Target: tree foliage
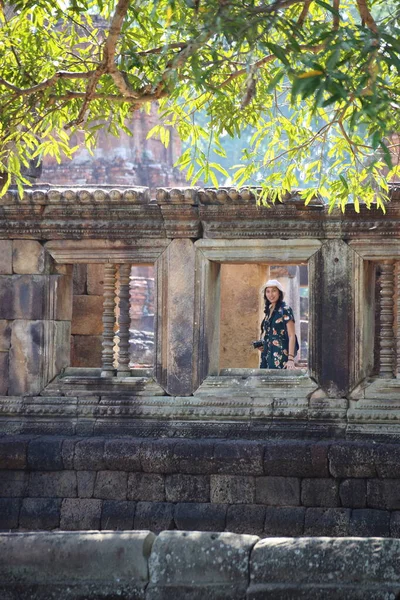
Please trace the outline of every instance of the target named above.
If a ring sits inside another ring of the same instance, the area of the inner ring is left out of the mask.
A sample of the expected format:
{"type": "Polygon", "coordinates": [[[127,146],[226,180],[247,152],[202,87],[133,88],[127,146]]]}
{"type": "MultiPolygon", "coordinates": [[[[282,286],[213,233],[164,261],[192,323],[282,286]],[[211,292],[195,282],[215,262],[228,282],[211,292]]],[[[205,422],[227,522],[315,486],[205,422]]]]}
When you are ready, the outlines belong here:
{"type": "Polygon", "coordinates": [[[331,204],[343,207],[350,199],[358,211],[359,201],[384,207],[387,197],[387,181],[397,175],[398,134],[400,127],[400,6],[397,0],[202,0],[18,0],[0,7],[0,171],[4,172],[3,194],[13,180],[21,187],[24,182],[24,166],[44,155],[72,155],[71,136],[76,130],[85,130],[87,147],[94,146],[98,129],[105,128],[116,135],[126,128],[133,110],[146,110],[150,102],[158,102],[161,123],[151,132],[167,144],[171,125],[186,143],[186,149],[178,162],[192,184],[199,180],[217,185],[221,175],[234,186],[257,185],[263,188],[263,201],[281,199],[287,191],[298,188],[306,203],[318,194],[331,204]],[[247,135],[240,162],[228,171],[224,166],[226,139],[241,136],[245,131],[247,135]]]}

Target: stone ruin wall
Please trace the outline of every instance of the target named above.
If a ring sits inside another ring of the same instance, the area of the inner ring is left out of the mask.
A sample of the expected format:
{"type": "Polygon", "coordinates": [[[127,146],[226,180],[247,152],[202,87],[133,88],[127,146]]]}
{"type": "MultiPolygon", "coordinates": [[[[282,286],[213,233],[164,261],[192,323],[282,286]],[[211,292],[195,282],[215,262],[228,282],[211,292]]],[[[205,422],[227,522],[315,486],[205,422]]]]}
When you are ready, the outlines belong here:
{"type": "Polygon", "coordinates": [[[1,334],[0,459],[0,512],[3,530],[115,528],[226,530],[261,535],[358,535],[399,536],[400,461],[397,443],[400,421],[398,297],[400,248],[400,198],[396,189],[386,216],[376,211],[328,215],[318,202],[306,207],[294,197],[271,209],[256,206],[251,191],[182,189],[160,190],[152,200],[148,190],[133,188],[67,188],[33,186],[20,200],[12,190],[0,202],[0,330],[1,334]],[[308,367],[291,373],[231,367],[227,343],[232,337],[231,321],[235,320],[252,339],[260,318],[252,303],[270,265],[285,267],[307,263],[310,281],[310,329],[308,367]],[[129,368],[129,266],[155,267],[155,369],[129,368]],[[87,338],[89,354],[102,337],[101,367],[81,369],[71,366],[71,335],[76,349],[79,336],[87,338]],[[114,311],[116,294],[121,311],[114,311]],[[241,304],[239,292],[248,300],[241,304]],[[224,312],[229,305],[235,313],[224,312]]]}

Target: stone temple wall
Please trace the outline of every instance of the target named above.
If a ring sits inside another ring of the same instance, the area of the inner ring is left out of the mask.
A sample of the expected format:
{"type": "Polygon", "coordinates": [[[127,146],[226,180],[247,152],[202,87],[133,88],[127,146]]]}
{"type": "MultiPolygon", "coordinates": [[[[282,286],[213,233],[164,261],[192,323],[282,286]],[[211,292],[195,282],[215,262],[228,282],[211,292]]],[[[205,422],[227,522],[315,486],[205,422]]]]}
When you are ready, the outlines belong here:
{"type": "Polygon", "coordinates": [[[155,531],[171,528],[227,530],[262,535],[397,535],[399,503],[400,367],[399,291],[400,285],[400,193],[395,187],[386,215],[374,209],[331,213],[317,199],[306,207],[295,194],[272,208],[257,206],[254,190],[158,189],[154,197],[146,187],[63,187],[34,185],[20,198],[13,189],[0,199],[0,442],[2,529],[115,528],[143,527],[155,531]],[[260,282],[276,267],[282,277],[287,269],[308,266],[309,290],[309,332],[307,364],[291,372],[258,370],[249,346],[256,333],[262,309],[255,300],[260,282]],[[154,320],[154,364],[133,364],[130,348],[132,323],[139,319],[132,309],[132,266],[146,270],[137,276],[150,280],[149,267],[153,268],[154,290],[143,295],[143,327],[148,317],[154,320]],[[239,331],[245,341],[242,347],[230,342],[239,331]]]}

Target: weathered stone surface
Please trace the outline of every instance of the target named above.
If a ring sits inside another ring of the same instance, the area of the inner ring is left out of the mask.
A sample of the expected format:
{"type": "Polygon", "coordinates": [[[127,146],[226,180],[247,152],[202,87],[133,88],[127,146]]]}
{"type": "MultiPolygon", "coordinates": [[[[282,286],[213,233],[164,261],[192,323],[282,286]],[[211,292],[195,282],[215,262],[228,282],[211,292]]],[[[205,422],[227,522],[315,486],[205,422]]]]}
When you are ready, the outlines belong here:
{"type": "Polygon", "coordinates": [[[215,473],[216,470],[214,456],[215,440],[204,439],[202,440],[184,440],[178,441],[174,447],[174,455],[177,461],[179,472],[191,474],[208,474],[215,473]]]}
{"type": "Polygon", "coordinates": [[[74,296],[77,295],[83,295],[87,293],[87,264],[73,264],[73,292],[74,296]]]}
{"type": "Polygon", "coordinates": [[[101,368],[102,364],[102,336],[84,335],[75,335],[71,337],[71,366],[75,367],[90,368],[101,368]]]}
{"type": "Polygon", "coordinates": [[[22,529],[35,530],[39,529],[43,530],[51,530],[59,527],[60,521],[61,498],[25,498],[22,503],[19,524],[22,529]]]}
{"type": "Polygon", "coordinates": [[[51,276],[52,285],[54,290],[54,299],[55,303],[54,312],[54,320],[66,320],[71,321],[72,317],[73,304],[72,283],[72,265],[65,265],[66,271],[64,274],[56,275],[51,276]]]}
{"type": "Polygon", "coordinates": [[[104,439],[91,438],[90,438],[76,442],[75,447],[74,468],[78,470],[104,470],[104,439]]]}
{"type": "Polygon", "coordinates": [[[81,498],[92,498],[94,494],[94,490],[97,473],[94,471],[77,471],[77,475],[78,497],[81,498]]]}
{"type": "Polygon", "coordinates": [[[210,488],[211,502],[215,503],[240,504],[253,504],[255,499],[255,478],[253,477],[224,475],[211,475],[210,482],[210,488]]]}
{"type": "Polygon", "coordinates": [[[353,600],[395,598],[400,588],[399,574],[393,567],[399,559],[400,546],[397,540],[346,539],[306,538],[297,539],[291,538],[280,538],[279,540],[265,539],[257,543],[252,552],[250,567],[250,587],[247,594],[247,600],[276,599],[283,600],[312,598],[318,600],[339,600],[343,598],[353,600]]]}
{"type": "Polygon", "coordinates": [[[6,396],[8,392],[9,382],[9,352],[0,352],[0,395],[6,396]]]}
{"type": "Polygon", "coordinates": [[[193,531],[224,531],[226,526],[227,504],[186,503],[178,503],[175,507],[174,518],[177,529],[193,531]]]}
{"type": "Polygon", "coordinates": [[[398,538],[400,538],[400,511],[392,511],[390,514],[390,533],[391,537],[398,538]]]}
{"type": "Polygon", "coordinates": [[[5,320],[0,320],[0,352],[6,352],[9,350],[11,341],[11,330],[12,322],[5,320]]]}
{"type": "Polygon", "coordinates": [[[15,471],[9,470],[1,473],[0,482],[0,497],[8,497],[12,498],[17,497],[24,497],[26,493],[28,480],[27,474],[23,471],[15,471]]]}
{"type": "Polygon", "coordinates": [[[63,440],[62,449],[62,456],[64,469],[68,469],[69,470],[74,469],[74,463],[75,445],[77,442],[77,440],[73,438],[67,438],[63,440]]]}
{"type": "Polygon", "coordinates": [[[351,511],[348,532],[348,536],[361,537],[390,537],[390,515],[389,511],[368,509],[355,509],[351,511]]]}
{"type": "Polygon", "coordinates": [[[126,500],[127,494],[127,473],[123,472],[107,471],[99,471],[97,474],[94,491],[94,497],[96,498],[116,500],[126,500]]]}
{"type": "Polygon", "coordinates": [[[0,469],[25,469],[27,465],[27,460],[26,458],[28,441],[15,437],[5,437],[0,439],[0,469]]]}
{"type": "Polygon", "coordinates": [[[263,475],[263,465],[264,443],[238,440],[234,442],[228,441],[216,444],[214,451],[215,473],[246,475],[263,475]]]}
{"type": "Polygon", "coordinates": [[[92,295],[103,296],[104,278],[104,264],[87,264],[87,294],[92,295]]]}
{"type": "Polygon", "coordinates": [[[12,274],[12,240],[0,240],[0,274],[5,275],[12,274]]]}
{"type": "Polygon", "coordinates": [[[172,474],[174,475],[167,475],[165,481],[165,488],[166,500],[172,502],[210,502],[210,482],[208,476],[196,475],[172,474]]]}
{"type": "Polygon", "coordinates": [[[99,530],[102,506],[102,501],[98,499],[77,499],[67,498],[62,501],[60,528],[66,530],[99,530]]]}
{"type": "Polygon", "coordinates": [[[29,534],[1,534],[0,539],[0,551],[3,558],[0,568],[0,578],[2,589],[13,590],[17,585],[24,589],[30,586],[36,597],[77,599],[84,598],[123,597],[132,600],[144,600],[144,589],[148,581],[148,559],[155,536],[147,532],[64,532],[29,534]]]}
{"type": "Polygon", "coordinates": [[[348,535],[348,529],[350,516],[351,512],[350,509],[338,508],[308,508],[306,511],[304,527],[304,535],[309,536],[319,536],[342,537],[348,535]]]}
{"type": "Polygon", "coordinates": [[[242,534],[249,534],[261,536],[263,532],[264,528],[265,514],[266,510],[264,506],[256,505],[243,504],[241,505],[233,505],[228,507],[227,514],[226,525],[225,530],[231,532],[242,534]]]}
{"type": "Polygon", "coordinates": [[[400,509],[400,480],[395,480],[387,479],[383,480],[379,479],[371,479],[367,481],[367,506],[372,508],[383,509],[400,509]]]}
{"type": "Polygon", "coordinates": [[[62,470],[64,467],[62,457],[62,446],[63,440],[55,438],[43,438],[41,439],[35,439],[30,441],[28,446],[27,459],[28,468],[31,470],[44,471],[51,471],[62,470]]]}
{"type": "Polygon", "coordinates": [[[57,472],[31,472],[29,478],[28,495],[31,497],[48,497],[73,498],[77,496],[77,487],[76,472],[72,471],[59,471],[57,472]]]}
{"type": "Polygon", "coordinates": [[[330,473],[333,477],[342,478],[353,478],[376,477],[375,458],[375,452],[372,446],[365,443],[336,443],[331,446],[329,450],[329,467],[330,473]]]}
{"type": "Polygon", "coordinates": [[[107,469],[112,470],[135,471],[141,471],[140,454],[140,448],[142,441],[141,439],[131,439],[121,438],[119,439],[106,440],[104,448],[104,460],[107,469]]]}
{"type": "Polygon", "coordinates": [[[302,536],[304,532],[304,525],[306,508],[302,507],[267,507],[265,513],[264,531],[266,536],[271,537],[275,536],[279,537],[286,536],[292,537],[297,536],[302,536]]]}
{"type": "Polygon", "coordinates": [[[256,479],[256,502],[272,506],[296,506],[300,505],[300,481],[298,478],[288,477],[260,477],[256,479]]]}
{"type": "Polygon", "coordinates": [[[304,506],[315,507],[335,507],[339,505],[339,492],[338,494],[339,483],[332,479],[323,478],[319,479],[303,479],[301,486],[301,502],[304,506]]]}
{"type": "Polygon", "coordinates": [[[134,519],[134,527],[136,530],[147,529],[156,533],[164,530],[173,529],[174,525],[173,512],[174,514],[174,505],[170,503],[160,503],[138,502],[136,506],[136,511],[134,519]]]}
{"type": "Polygon", "coordinates": [[[144,440],[141,445],[140,450],[140,458],[142,470],[145,472],[156,473],[173,473],[179,471],[179,463],[177,458],[174,453],[174,449],[176,442],[175,440],[165,439],[160,439],[158,440],[144,440]]]}
{"type": "Polygon", "coordinates": [[[132,530],[136,506],[135,502],[104,500],[103,505],[101,519],[101,530],[132,530]]]}
{"type": "Polygon", "coordinates": [[[41,274],[45,272],[45,249],[37,240],[13,240],[12,247],[13,272],[17,274],[41,274]]]}
{"type": "Polygon", "coordinates": [[[343,507],[353,508],[357,508],[361,509],[366,507],[367,495],[367,487],[366,480],[362,479],[348,479],[340,482],[339,492],[340,500],[343,507]]]}
{"type": "Polygon", "coordinates": [[[0,498],[0,530],[11,531],[9,530],[18,528],[19,522],[19,515],[22,499],[20,498],[0,498]]]}
{"type": "Polygon", "coordinates": [[[376,473],[379,478],[400,479],[400,449],[397,444],[380,444],[374,451],[375,459],[376,473]]]}
{"type": "Polygon", "coordinates": [[[49,277],[45,275],[15,275],[11,276],[0,276],[0,319],[10,320],[15,319],[37,320],[45,318],[46,302],[46,297],[49,286],[49,277]]]}
{"type": "Polygon", "coordinates": [[[153,502],[161,502],[165,501],[165,486],[164,475],[160,474],[140,473],[130,473],[128,476],[128,485],[127,498],[131,500],[153,502]]]}
{"type": "Polygon", "coordinates": [[[85,295],[81,296],[73,296],[73,314],[71,328],[72,334],[85,335],[91,335],[98,336],[102,335],[103,329],[102,319],[103,307],[103,296],[92,296],[85,295]]]}
{"type": "Polygon", "coordinates": [[[288,441],[268,441],[265,451],[264,458],[264,471],[266,475],[301,477],[329,477],[328,464],[328,445],[323,443],[317,443],[298,441],[288,441]]]}
{"type": "Polygon", "coordinates": [[[242,600],[245,596],[248,583],[249,571],[249,559],[251,550],[259,538],[255,536],[239,536],[231,533],[169,532],[164,532],[155,539],[149,561],[149,569],[150,581],[146,595],[148,600],[165,600],[173,598],[190,598],[194,600],[198,600],[205,597],[205,589],[207,600],[242,600]]]}

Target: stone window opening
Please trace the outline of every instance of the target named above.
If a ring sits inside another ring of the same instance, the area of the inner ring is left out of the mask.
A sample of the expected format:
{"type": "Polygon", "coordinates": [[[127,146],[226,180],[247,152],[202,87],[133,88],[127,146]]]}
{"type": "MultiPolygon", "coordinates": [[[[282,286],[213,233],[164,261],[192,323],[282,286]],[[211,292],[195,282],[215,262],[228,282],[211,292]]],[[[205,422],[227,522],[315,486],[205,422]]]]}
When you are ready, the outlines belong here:
{"type": "Polygon", "coordinates": [[[224,369],[235,368],[245,368],[258,369],[260,362],[260,352],[253,349],[251,342],[261,338],[260,325],[264,317],[264,304],[261,292],[263,284],[269,279],[278,279],[285,289],[285,301],[294,311],[296,333],[300,348],[296,358],[296,367],[307,368],[308,360],[308,328],[309,320],[308,297],[308,271],[307,264],[236,264],[222,263],[220,269],[220,278],[221,282],[219,368],[220,374],[224,369]]]}
{"type": "Polygon", "coordinates": [[[103,264],[75,264],[73,274],[73,307],[71,329],[71,368],[101,369],[101,377],[127,377],[141,373],[152,374],[154,363],[154,265],[139,265],[107,263],[103,264]]]}

